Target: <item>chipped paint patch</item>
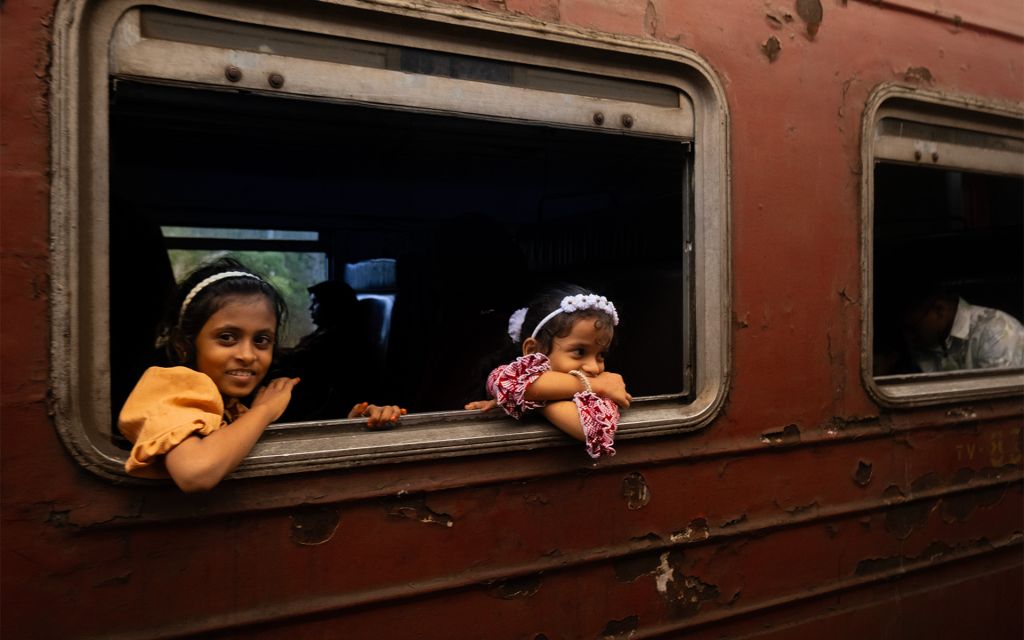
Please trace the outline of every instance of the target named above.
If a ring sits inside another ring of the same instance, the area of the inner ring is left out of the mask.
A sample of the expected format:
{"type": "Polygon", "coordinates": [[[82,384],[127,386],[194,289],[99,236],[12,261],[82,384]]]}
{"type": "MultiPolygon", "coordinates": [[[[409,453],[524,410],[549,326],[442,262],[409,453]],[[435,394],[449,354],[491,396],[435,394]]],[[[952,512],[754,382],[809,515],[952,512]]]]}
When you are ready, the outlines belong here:
{"type": "Polygon", "coordinates": [[[942,503],[942,512],[943,520],[948,523],[965,521],[973,511],[979,508],[995,505],[1003,499],[1006,489],[1006,485],[999,485],[943,497],[942,503]]]}
{"type": "Polygon", "coordinates": [[[706,583],[693,576],[683,576],[680,588],[674,593],[675,615],[682,617],[690,617],[696,615],[704,602],[716,600],[720,594],[717,586],[706,583]]]}
{"type": "Polygon", "coordinates": [[[855,569],[855,575],[861,576],[892,571],[902,566],[902,557],[896,556],[895,557],[875,558],[870,558],[859,561],[855,569]]]}
{"type": "Polygon", "coordinates": [[[778,57],[782,48],[779,39],[773,35],[768,38],[760,47],[762,52],[772,64],[778,57]]]}
{"type": "Polygon", "coordinates": [[[626,499],[628,510],[637,510],[641,509],[649,503],[651,498],[651,493],[649,488],[643,475],[637,472],[633,472],[626,476],[621,483],[622,496],[626,499]]]}
{"type": "Polygon", "coordinates": [[[648,0],[645,10],[644,19],[644,30],[645,34],[651,37],[656,37],[658,29],[659,19],[656,8],[652,0],[648,0]]]}
{"type": "Polygon", "coordinates": [[[322,544],[330,540],[334,535],[340,523],[340,516],[337,508],[318,507],[310,508],[290,514],[292,523],[290,539],[297,544],[305,546],[314,546],[322,544]]]}
{"type": "Polygon", "coordinates": [[[940,540],[933,541],[919,554],[915,556],[895,556],[880,558],[870,558],[859,561],[855,569],[855,575],[861,576],[894,571],[916,563],[930,563],[945,556],[964,550],[990,547],[988,540],[983,538],[952,546],[940,540]]]}
{"type": "Polygon", "coordinates": [[[612,620],[607,623],[600,637],[605,640],[616,640],[632,638],[637,630],[639,623],[639,617],[635,614],[619,620],[612,620]]]}
{"type": "Polygon", "coordinates": [[[529,576],[507,579],[492,584],[488,592],[493,597],[501,599],[508,600],[531,597],[537,593],[541,586],[541,579],[539,574],[535,574],[529,576]]]}
{"type": "Polygon", "coordinates": [[[805,24],[807,36],[813,40],[820,28],[823,18],[823,9],[820,0],[796,0],[796,10],[797,14],[805,24]]]}
{"type": "Polygon", "coordinates": [[[710,535],[707,520],[703,518],[696,518],[685,529],[672,533],[669,540],[673,543],[701,541],[708,539],[710,535]]]}
{"type": "Polygon", "coordinates": [[[856,468],[853,474],[853,480],[858,486],[865,487],[869,484],[872,478],[873,466],[871,463],[859,460],[856,468]]]}
{"type": "Polygon", "coordinates": [[[773,502],[777,508],[784,511],[791,516],[798,516],[811,511],[815,511],[820,507],[816,500],[806,504],[789,507],[785,507],[776,500],[773,502]]]}
{"type": "Polygon", "coordinates": [[[670,561],[670,557],[674,552],[665,552],[660,555],[658,564],[656,569],[655,584],[658,592],[664,596],[668,597],[668,586],[670,582],[674,580],[674,569],[673,565],[670,561]]]}
{"type": "Polygon", "coordinates": [[[789,424],[780,431],[762,433],[761,442],[774,446],[782,446],[798,444],[801,440],[800,428],[795,424],[789,424]]]}
{"type": "Polygon", "coordinates": [[[676,617],[690,617],[696,615],[704,602],[716,601],[720,595],[720,589],[715,585],[706,583],[695,576],[683,574],[681,570],[677,571],[682,563],[683,556],[682,552],[675,550],[661,553],[655,574],[655,585],[658,592],[667,602],[671,610],[672,615],[676,617]]]}
{"type": "Polygon", "coordinates": [[[977,419],[977,414],[972,408],[956,407],[946,411],[946,417],[970,420],[977,419]]]}
{"type": "Polygon", "coordinates": [[[921,67],[909,67],[905,72],[903,77],[905,81],[923,84],[933,84],[933,77],[930,71],[927,67],[919,66],[921,67]]]}
{"type": "Polygon", "coordinates": [[[744,513],[721,524],[720,527],[723,528],[727,528],[735,526],[743,523],[748,520],[747,514],[744,513]]]}
{"type": "Polygon", "coordinates": [[[426,505],[425,498],[421,497],[417,499],[407,499],[389,504],[386,510],[389,516],[414,520],[427,524],[431,524],[451,528],[455,524],[453,519],[449,514],[435,512],[426,505]]]}
{"type": "Polygon", "coordinates": [[[886,530],[894,534],[898,539],[903,540],[909,537],[914,530],[926,522],[930,513],[938,504],[938,500],[927,500],[893,507],[886,512],[885,517],[886,530]]]}
{"type": "Polygon", "coordinates": [[[661,536],[653,532],[650,532],[645,535],[638,537],[633,537],[629,540],[634,543],[644,543],[657,544],[662,542],[661,536]]]}

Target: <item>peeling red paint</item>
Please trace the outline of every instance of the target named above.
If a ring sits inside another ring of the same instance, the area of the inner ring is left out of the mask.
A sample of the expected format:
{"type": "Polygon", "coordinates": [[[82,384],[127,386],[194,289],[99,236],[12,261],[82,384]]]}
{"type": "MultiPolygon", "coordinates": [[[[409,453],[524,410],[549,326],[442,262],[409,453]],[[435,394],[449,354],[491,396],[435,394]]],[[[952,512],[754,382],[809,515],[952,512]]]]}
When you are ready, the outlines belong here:
{"type": "Polygon", "coordinates": [[[929,85],[933,83],[933,77],[930,71],[927,67],[909,67],[904,73],[903,77],[905,81],[929,85]]]}
{"type": "Polygon", "coordinates": [[[639,625],[639,616],[633,615],[622,619],[609,621],[601,632],[601,638],[608,640],[616,640],[632,638],[639,625]]]}
{"type": "Polygon", "coordinates": [[[813,40],[820,28],[823,18],[823,9],[820,0],[796,0],[796,10],[797,14],[805,24],[807,36],[813,40]]]}
{"type": "Polygon", "coordinates": [[[854,482],[859,486],[866,487],[871,482],[872,474],[872,464],[861,460],[858,463],[853,475],[854,482]]]}
{"type": "Polygon", "coordinates": [[[291,513],[292,526],[291,540],[297,544],[307,546],[319,545],[329,541],[334,535],[340,523],[340,517],[338,509],[325,507],[314,507],[291,513]]]}
{"type": "Polygon", "coordinates": [[[522,598],[528,598],[537,594],[541,587],[541,579],[539,575],[533,575],[520,578],[513,578],[501,581],[496,583],[489,588],[488,593],[496,598],[507,600],[522,598]]]}
{"type": "Polygon", "coordinates": [[[778,38],[774,36],[770,36],[761,46],[761,50],[766,57],[768,58],[769,62],[774,62],[778,57],[782,49],[781,44],[778,38]]]}
{"type": "Polygon", "coordinates": [[[400,518],[416,520],[420,522],[450,528],[454,525],[454,521],[450,515],[433,511],[426,504],[425,498],[421,497],[416,499],[403,498],[388,505],[387,510],[388,515],[400,518]]]}
{"type": "Polygon", "coordinates": [[[698,541],[707,539],[710,535],[707,521],[703,518],[697,518],[690,523],[686,528],[680,531],[672,532],[671,539],[673,543],[698,541]]]}
{"type": "Polygon", "coordinates": [[[800,429],[796,424],[791,424],[784,427],[781,431],[767,432],[761,435],[761,440],[765,443],[774,446],[783,446],[796,444],[800,442],[801,438],[800,429]]]}
{"type": "Polygon", "coordinates": [[[637,471],[626,476],[622,482],[622,496],[626,501],[628,510],[639,510],[646,506],[651,500],[651,492],[642,474],[637,471]]]}

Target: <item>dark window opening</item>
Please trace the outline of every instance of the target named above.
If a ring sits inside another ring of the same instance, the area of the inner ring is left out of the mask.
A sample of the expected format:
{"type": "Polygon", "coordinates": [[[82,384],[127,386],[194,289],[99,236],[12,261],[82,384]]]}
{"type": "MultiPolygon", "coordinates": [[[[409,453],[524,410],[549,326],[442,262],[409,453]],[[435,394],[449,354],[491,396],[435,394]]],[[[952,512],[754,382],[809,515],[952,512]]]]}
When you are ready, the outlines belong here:
{"type": "Polygon", "coordinates": [[[908,300],[928,289],[945,291],[971,304],[1001,310],[1020,320],[1024,317],[1024,178],[890,163],[875,164],[874,234],[874,375],[917,373],[923,371],[907,342],[907,325],[913,323],[907,310],[908,300]]]}
{"type": "MultiPolygon", "coordinates": [[[[538,285],[571,281],[602,292],[617,304],[622,320],[608,367],[623,374],[634,396],[688,394],[692,376],[691,266],[686,248],[692,222],[690,194],[692,150],[687,142],[354,106],[116,80],[110,98],[111,363],[113,416],[145,366],[160,363],[152,348],[154,327],[173,280],[168,252],[172,244],[159,233],[165,226],[316,231],[324,248],[329,278],[348,280],[362,300],[377,308],[366,337],[375,346],[358,361],[337,363],[376,376],[372,401],[403,404],[415,412],[460,409],[466,400],[481,397],[488,359],[507,344],[507,318],[538,285]]],[[[306,316],[307,308],[292,305],[292,316],[306,316]]]]}

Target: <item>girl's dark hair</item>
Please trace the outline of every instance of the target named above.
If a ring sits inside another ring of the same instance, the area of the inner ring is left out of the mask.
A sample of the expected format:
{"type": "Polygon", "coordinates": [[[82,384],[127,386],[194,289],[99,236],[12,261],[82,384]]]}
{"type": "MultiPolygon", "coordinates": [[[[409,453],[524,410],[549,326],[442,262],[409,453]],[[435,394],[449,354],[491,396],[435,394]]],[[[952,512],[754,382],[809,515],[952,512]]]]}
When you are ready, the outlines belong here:
{"type": "MultiPolygon", "coordinates": [[[[563,299],[568,296],[587,295],[594,293],[574,284],[561,284],[544,290],[529,303],[521,331],[520,340],[516,347],[529,337],[542,319],[559,307],[563,299]]],[[[587,318],[595,318],[597,328],[613,327],[613,320],[610,315],[600,309],[588,309],[569,313],[559,313],[545,323],[536,337],[539,352],[549,353],[554,338],[567,336],[578,319],[587,318]]]]}
{"type": "MultiPolygon", "coordinates": [[[[195,342],[198,333],[211,316],[224,307],[229,299],[262,294],[270,303],[276,318],[275,334],[279,335],[287,314],[287,304],[279,292],[264,278],[235,259],[225,257],[200,267],[187,276],[178,286],[161,322],[158,344],[164,346],[168,360],[173,364],[194,367],[196,359],[195,342]],[[238,271],[252,274],[257,277],[228,277],[211,283],[202,288],[189,303],[182,316],[181,309],[185,299],[197,284],[209,277],[227,271],[238,271]]],[[[277,344],[275,340],[274,353],[276,357],[277,344]]]]}

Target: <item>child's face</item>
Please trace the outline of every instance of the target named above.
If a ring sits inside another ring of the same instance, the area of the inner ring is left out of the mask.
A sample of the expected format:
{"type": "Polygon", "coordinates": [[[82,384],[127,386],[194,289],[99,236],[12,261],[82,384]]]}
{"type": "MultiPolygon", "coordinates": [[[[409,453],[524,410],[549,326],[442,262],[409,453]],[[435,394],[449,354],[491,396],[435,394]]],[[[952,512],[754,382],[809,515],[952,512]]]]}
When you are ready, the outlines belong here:
{"type": "Polygon", "coordinates": [[[588,376],[596,376],[603,372],[605,367],[605,357],[613,336],[613,330],[605,323],[598,329],[596,318],[582,318],[575,322],[569,334],[564,337],[554,337],[548,357],[552,371],[565,372],[579,370],[588,376]]]}
{"type": "Polygon", "coordinates": [[[206,321],[196,337],[196,365],[198,370],[211,378],[224,397],[243,398],[251,394],[266,374],[271,365],[277,319],[269,300],[261,294],[232,298],[206,321]]]}

